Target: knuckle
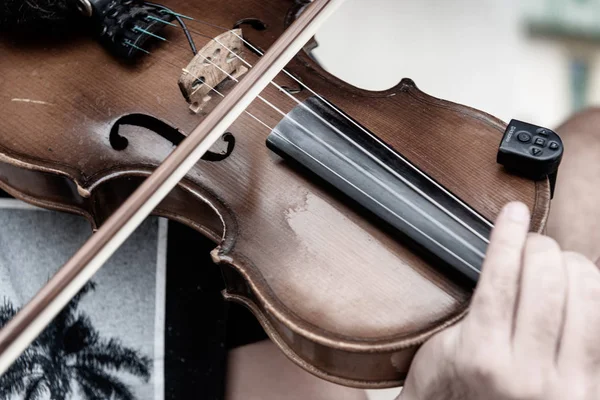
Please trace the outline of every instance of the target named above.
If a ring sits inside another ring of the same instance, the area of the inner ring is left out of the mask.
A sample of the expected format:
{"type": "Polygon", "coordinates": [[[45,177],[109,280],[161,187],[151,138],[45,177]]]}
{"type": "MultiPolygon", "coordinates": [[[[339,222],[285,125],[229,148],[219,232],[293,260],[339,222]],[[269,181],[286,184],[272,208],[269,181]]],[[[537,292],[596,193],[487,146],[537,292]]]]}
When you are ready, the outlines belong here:
{"type": "Polygon", "coordinates": [[[518,383],[506,381],[501,388],[498,388],[503,391],[507,399],[524,400],[540,400],[544,398],[544,384],[535,379],[524,379],[518,383]]]}
{"type": "Polygon", "coordinates": [[[573,252],[565,252],[564,255],[565,264],[568,270],[568,275],[581,281],[581,284],[588,294],[593,294],[598,290],[600,290],[600,273],[595,265],[591,261],[581,254],[573,252]]]}
{"type": "Polygon", "coordinates": [[[463,345],[462,337],[463,338],[462,325],[453,325],[442,332],[435,335],[430,341],[436,340],[440,347],[439,348],[441,351],[441,355],[453,359],[456,353],[464,350],[460,347],[463,345]]]}
{"type": "Polygon", "coordinates": [[[587,301],[592,302],[596,304],[600,303],[600,281],[596,280],[591,280],[587,279],[589,280],[584,280],[583,285],[583,295],[587,301]]]}
{"type": "Polygon", "coordinates": [[[496,236],[492,236],[493,245],[497,248],[498,248],[504,251],[512,251],[515,246],[514,240],[512,236],[513,235],[494,235],[496,236]]]}
{"type": "MultiPolygon", "coordinates": [[[[514,279],[513,277],[508,277],[504,275],[500,275],[494,282],[494,288],[497,292],[495,297],[497,302],[499,298],[502,302],[505,299],[509,299],[515,290],[515,288],[518,284],[518,279],[514,279]]],[[[511,304],[507,303],[505,305],[508,311],[513,311],[510,310],[511,304]]]]}
{"type": "Polygon", "coordinates": [[[528,333],[532,342],[531,347],[536,348],[539,353],[547,354],[555,350],[546,344],[550,343],[554,343],[560,339],[560,334],[559,330],[562,322],[562,313],[555,310],[552,310],[555,312],[548,312],[535,314],[532,318],[530,322],[533,326],[528,333]]]}
{"type": "Polygon", "coordinates": [[[517,246],[522,245],[525,239],[525,234],[517,234],[521,229],[515,229],[515,226],[506,223],[506,221],[502,224],[497,224],[491,233],[490,240],[490,245],[494,247],[498,247],[511,249],[517,246]]]}
{"type": "Polygon", "coordinates": [[[493,308],[493,307],[496,302],[493,295],[488,291],[480,291],[474,298],[470,306],[470,310],[468,315],[467,320],[472,325],[478,326],[486,323],[491,320],[494,320],[495,316],[490,314],[489,310],[493,308]]]}
{"type": "Polygon", "coordinates": [[[579,253],[571,251],[565,251],[563,254],[564,259],[566,264],[574,268],[579,268],[592,271],[596,271],[597,269],[593,263],[589,259],[583,255],[579,253]]]}
{"type": "Polygon", "coordinates": [[[570,400],[581,400],[596,399],[600,398],[594,392],[593,388],[595,379],[589,379],[583,374],[574,375],[573,373],[564,380],[564,384],[557,387],[557,399],[563,399],[567,398],[570,400]]]}
{"type": "Polygon", "coordinates": [[[600,326],[600,321],[597,316],[591,318],[592,320],[588,325],[584,334],[585,336],[587,357],[588,359],[587,364],[587,368],[588,372],[594,376],[600,375],[600,344],[597,339],[597,327],[600,326]]]}
{"type": "Polygon", "coordinates": [[[474,351],[462,358],[462,368],[465,373],[465,375],[471,377],[474,381],[481,382],[482,384],[495,386],[500,379],[503,369],[503,364],[500,358],[494,356],[490,356],[489,352],[484,349],[474,349],[474,351]]]}
{"type": "Polygon", "coordinates": [[[552,239],[542,236],[538,236],[527,242],[524,253],[524,267],[527,268],[536,270],[543,269],[545,274],[550,271],[556,272],[557,268],[549,268],[547,267],[562,265],[562,255],[558,244],[552,239]]]}
{"type": "Polygon", "coordinates": [[[528,251],[538,252],[545,253],[550,250],[559,251],[560,247],[556,241],[550,237],[539,234],[534,233],[529,235],[527,242],[527,247],[528,251]]]}
{"type": "Polygon", "coordinates": [[[474,320],[481,325],[493,325],[497,322],[502,321],[512,317],[513,311],[512,303],[510,300],[518,282],[510,280],[505,277],[495,277],[492,285],[494,290],[482,291],[478,292],[471,305],[471,314],[474,320]]]}
{"type": "Polygon", "coordinates": [[[471,382],[477,382],[478,386],[488,388],[489,392],[500,394],[499,398],[515,400],[543,400],[548,388],[549,378],[546,369],[533,367],[532,365],[523,365],[517,366],[508,358],[499,353],[491,354],[489,346],[476,346],[472,351],[462,355],[457,366],[462,371],[462,375],[471,382]]]}
{"type": "Polygon", "coordinates": [[[581,280],[580,295],[583,297],[585,302],[589,304],[600,304],[600,279],[591,279],[587,277],[581,280]]]}
{"type": "Polygon", "coordinates": [[[562,400],[566,399],[571,400],[595,400],[600,398],[600,392],[598,391],[592,393],[589,389],[571,385],[570,383],[566,382],[562,385],[555,388],[555,393],[554,391],[553,396],[548,399],[555,400],[562,400]]]}
{"type": "Polygon", "coordinates": [[[563,264],[563,260],[560,248],[556,241],[548,237],[537,234],[533,234],[527,243],[524,256],[522,283],[535,288],[542,295],[548,299],[558,301],[564,297],[566,282],[566,273],[563,264]]]}
{"type": "Polygon", "coordinates": [[[546,264],[540,267],[544,269],[543,273],[536,274],[535,278],[539,280],[539,285],[543,291],[544,296],[550,299],[562,299],[564,296],[566,288],[566,273],[562,265],[558,264],[555,268],[546,268],[546,264]]]}
{"type": "Polygon", "coordinates": [[[544,395],[548,392],[549,378],[546,369],[535,367],[528,363],[520,365],[516,370],[507,371],[497,383],[496,390],[501,393],[503,398],[514,400],[539,400],[548,398],[544,395]]]}
{"type": "Polygon", "coordinates": [[[461,362],[458,366],[462,371],[463,376],[468,378],[470,382],[477,382],[479,386],[488,388],[489,392],[500,394],[502,399],[521,400],[542,400],[547,391],[548,384],[546,374],[541,370],[537,370],[534,368],[527,368],[520,373],[512,368],[507,360],[501,356],[495,356],[491,355],[488,348],[482,349],[475,349],[470,353],[461,358],[461,362]]]}

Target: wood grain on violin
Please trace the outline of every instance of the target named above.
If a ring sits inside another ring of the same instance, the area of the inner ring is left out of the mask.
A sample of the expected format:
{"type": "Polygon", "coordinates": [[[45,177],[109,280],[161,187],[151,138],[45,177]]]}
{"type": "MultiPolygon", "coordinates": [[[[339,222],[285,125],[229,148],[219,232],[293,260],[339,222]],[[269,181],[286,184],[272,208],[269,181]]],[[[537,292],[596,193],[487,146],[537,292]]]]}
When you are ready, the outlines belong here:
{"type": "MultiPolygon", "coordinates": [[[[228,130],[237,139],[232,155],[219,162],[200,161],[154,213],[188,224],[216,242],[213,259],[222,265],[227,279],[226,297],[249,307],[272,338],[289,357],[308,370],[327,379],[352,386],[379,387],[401,384],[418,344],[464,315],[471,291],[422,258],[413,248],[344,198],[274,154],[264,143],[271,130],[282,120],[282,115],[258,99],[247,109],[254,117],[243,115],[228,130]]],[[[117,119],[132,113],[151,115],[189,133],[221,100],[213,95],[199,113],[191,112],[177,81],[192,57],[180,30],[168,26],[164,32],[169,41],[150,48],[151,54],[133,65],[117,61],[92,39],[78,38],[56,42],[26,43],[5,38],[0,41],[0,186],[17,197],[40,206],[84,215],[97,228],[173,149],[173,143],[147,129],[123,125],[118,132],[129,140],[124,148],[117,149],[110,143],[110,130],[117,119]]],[[[542,231],[549,209],[549,182],[534,182],[509,175],[496,162],[496,152],[505,124],[480,111],[425,95],[409,79],[382,93],[357,89],[328,74],[304,52],[288,65],[288,71],[400,153],[488,220],[492,220],[507,201],[522,200],[533,210],[532,230],[542,231]]],[[[236,2],[171,0],[165,4],[181,13],[230,29],[245,18],[257,18],[267,26],[263,31],[246,24],[240,25],[245,39],[262,50],[268,49],[306,2],[241,0],[236,2]]],[[[297,104],[272,85],[261,96],[286,114],[297,104]]],[[[190,23],[199,48],[224,32],[214,27],[190,23]]],[[[281,73],[276,82],[287,87],[299,87],[293,80],[281,73]]],[[[258,57],[246,48],[241,56],[253,65],[258,57]]],[[[230,80],[217,87],[225,95],[235,83],[230,80]]],[[[293,96],[304,102],[311,93],[302,89],[293,96]]],[[[203,318],[191,308],[189,318],[203,318]]]]}

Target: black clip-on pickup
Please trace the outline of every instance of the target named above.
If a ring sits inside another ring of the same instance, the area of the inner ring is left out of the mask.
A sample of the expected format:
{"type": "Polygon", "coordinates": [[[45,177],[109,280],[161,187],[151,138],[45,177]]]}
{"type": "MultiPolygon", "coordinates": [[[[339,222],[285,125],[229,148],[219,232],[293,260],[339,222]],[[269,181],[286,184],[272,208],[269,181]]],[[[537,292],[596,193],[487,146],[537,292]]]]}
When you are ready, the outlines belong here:
{"type": "Polygon", "coordinates": [[[549,178],[551,191],[551,197],[553,197],[558,169],[563,153],[563,145],[559,136],[552,130],[513,119],[508,125],[501,142],[497,156],[497,162],[513,173],[534,180],[549,178]]]}

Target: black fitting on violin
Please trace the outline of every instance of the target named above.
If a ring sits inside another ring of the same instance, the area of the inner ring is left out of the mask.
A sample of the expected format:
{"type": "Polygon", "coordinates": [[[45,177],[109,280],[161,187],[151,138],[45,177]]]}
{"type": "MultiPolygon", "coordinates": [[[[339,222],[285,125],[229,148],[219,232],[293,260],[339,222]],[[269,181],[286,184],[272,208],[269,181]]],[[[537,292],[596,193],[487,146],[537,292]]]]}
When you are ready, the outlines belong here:
{"type": "Polygon", "coordinates": [[[507,126],[498,151],[497,158],[498,163],[504,165],[509,172],[534,180],[544,179],[548,177],[550,181],[551,197],[553,197],[558,169],[563,153],[563,145],[559,136],[553,131],[549,129],[513,119],[507,126]]]}
{"type": "Polygon", "coordinates": [[[160,34],[164,27],[175,19],[175,13],[168,12],[153,5],[149,5],[141,0],[80,0],[79,10],[85,15],[88,5],[91,9],[91,17],[93,21],[95,33],[110,52],[120,58],[131,59],[148,52],[148,43],[153,40],[165,40],[160,34]]]}

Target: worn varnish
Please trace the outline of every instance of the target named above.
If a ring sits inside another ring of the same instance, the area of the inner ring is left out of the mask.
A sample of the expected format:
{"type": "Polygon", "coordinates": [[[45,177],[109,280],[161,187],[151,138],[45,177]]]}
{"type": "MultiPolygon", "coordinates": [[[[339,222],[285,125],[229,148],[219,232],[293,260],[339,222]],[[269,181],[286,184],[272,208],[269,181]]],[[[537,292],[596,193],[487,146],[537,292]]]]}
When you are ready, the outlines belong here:
{"type": "MultiPolygon", "coordinates": [[[[269,130],[245,114],[228,130],[237,138],[233,155],[220,162],[201,161],[155,212],[191,226],[215,241],[214,261],[222,264],[228,283],[226,298],[248,305],[280,348],[299,365],[324,378],[344,384],[363,387],[381,387],[401,384],[417,346],[437,331],[459,319],[466,311],[471,290],[454,282],[361,212],[269,151],[264,144],[269,130]]],[[[18,198],[43,207],[80,214],[98,227],[172,149],[172,144],[153,132],[141,128],[123,127],[120,133],[130,141],[124,150],[114,150],[109,143],[109,130],[116,119],[131,112],[153,115],[188,133],[219,100],[215,95],[198,114],[192,113],[177,84],[181,71],[192,59],[181,30],[169,27],[164,31],[170,41],[151,48],[152,54],[135,65],[121,64],[91,39],[80,38],[62,42],[27,44],[2,39],[0,50],[0,186],[18,198]]],[[[306,54],[301,54],[288,66],[290,72],[392,146],[488,219],[493,220],[503,205],[510,200],[523,200],[533,211],[532,229],[542,231],[548,214],[549,189],[547,181],[533,182],[509,175],[495,161],[496,151],[506,124],[482,112],[428,96],[407,79],[388,91],[372,92],[355,88],[326,73],[306,54]]],[[[229,28],[244,18],[258,18],[268,26],[262,32],[242,24],[244,38],[266,50],[301,9],[301,2],[244,0],[235,2],[174,0],[164,3],[178,12],[229,28]]],[[[272,128],[283,117],[258,100],[247,110],[272,128]]],[[[296,104],[271,86],[262,95],[286,113],[296,104]]],[[[191,22],[189,28],[213,38],[223,31],[191,22]]],[[[296,88],[297,84],[282,73],[276,82],[296,88]]],[[[192,34],[199,48],[208,44],[208,38],[192,34]]],[[[257,57],[246,49],[243,56],[252,64],[257,57]]],[[[295,96],[302,101],[310,94],[306,89],[295,96]]],[[[226,93],[234,82],[228,82],[219,87],[226,93]]],[[[189,310],[190,318],[203,318],[194,310],[189,310]]]]}

